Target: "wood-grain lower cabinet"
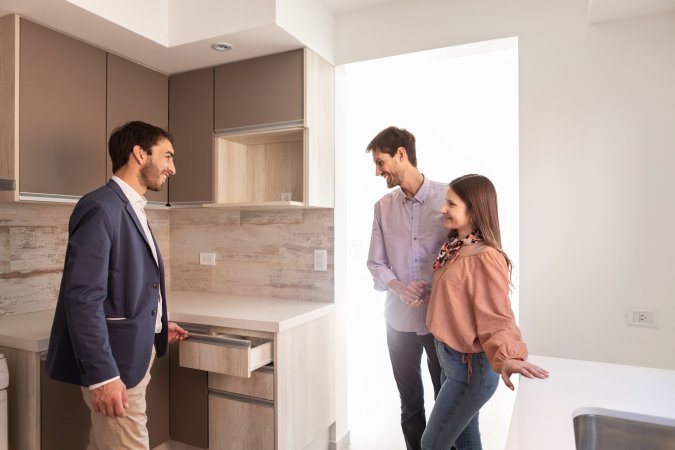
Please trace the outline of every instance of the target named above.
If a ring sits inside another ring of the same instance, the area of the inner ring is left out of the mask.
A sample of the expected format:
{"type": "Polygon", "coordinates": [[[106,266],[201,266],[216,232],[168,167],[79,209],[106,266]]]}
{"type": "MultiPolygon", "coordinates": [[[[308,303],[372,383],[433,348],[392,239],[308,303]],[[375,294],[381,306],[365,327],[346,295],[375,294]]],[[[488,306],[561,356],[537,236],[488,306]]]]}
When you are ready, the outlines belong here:
{"type": "MultiPolygon", "coordinates": [[[[89,439],[90,413],[85,403],[79,386],[50,379],[44,372],[44,363],[47,352],[36,352],[0,346],[0,352],[6,356],[11,383],[8,389],[8,418],[9,450],[73,450],[86,448],[89,439]]],[[[146,396],[150,449],[169,440],[169,362],[167,357],[155,359],[151,372],[151,379],[146,396]]]]}
{"type": "Polygon", "coordinates": [[[190,339],[181,342],[180,352],[187,352],[179,358],[181,365],[186,364],[189,368],[182,369],[208,374],[208,450],[295,450],[328,448],[328,430],[335,421],[334,313],[327,314],[278,332],[270,332],[219,327],[196,324],[181,324],[184,328],[201,327],[207,338],[198,337],[191,345],[190,339]],[[267,357],[260,357],[267,343],[273,344],[272,363],[266,365],[267,357]],[[249,343],[243,344],[218,342],[217,337],[223,335],[249,343]],[[208,335],[214,338],[209,345],[208,335]]]}
{"type": "Polygon", "coordinates": [[[240,396],[211,390],[209,394],[209,427],[210,433],[209,450],[274,450],[274,429],[274,406],[272,402],[244,396],[240,396]]]}

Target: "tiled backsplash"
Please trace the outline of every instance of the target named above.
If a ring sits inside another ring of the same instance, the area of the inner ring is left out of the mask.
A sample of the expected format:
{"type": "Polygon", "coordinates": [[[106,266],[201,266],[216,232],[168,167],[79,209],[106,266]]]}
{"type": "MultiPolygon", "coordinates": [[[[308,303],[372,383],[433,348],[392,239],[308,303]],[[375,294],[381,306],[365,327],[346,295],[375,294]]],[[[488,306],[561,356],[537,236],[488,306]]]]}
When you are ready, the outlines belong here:
{"type": "Polygon", "coordinates": [[[178,290],[190,290],[248,296],[260,296],[333,302],[333,245],[334,241],[333,210],[238,211],[205,208],[201,209],[177,209],[171,211],[172,288],[178,290]],[[318,272],[313,269],[313,249],[328,249],[328,271],[318,272]],[[216,266],[199,266],[199,252],[212,252],[216,254],[216,266]]]}
{"type": "MultiPolygon", "coordinates": [[[[0,316],[4,316],[38,311],[53,308],[56,304],[62,273],[68,233],[68,223],[74,204],[47,204],[11,203],[0,205],[0,316]]],[[[169,214],[164,211],[148,209],[147,213],[149,222],[156,236],[167,267],[170,261],[169,236],[169,214]]]]}
{"type": "MultiPolygon", "coordinates": [[[[155,210],[148,208],[147,213],[150,225],[157,239],[165,262],[169,284],[174,289],[245,295],[251,295],[333,302],[333,210],[298,210],[259,212],[242,212],[224,209],[195,209],[155,210]],[[313,249],[324,248],[328,250],[328,272],[313,271],[313,249]],[[199,252],[216,252],[216,266],[199,266],[199,252]]],[[[58,293],[67,241],[67,227],[73,204],[50,204],[10,203],[0,205],[0,317],[48,309],[55,306],[58,293]]]]}

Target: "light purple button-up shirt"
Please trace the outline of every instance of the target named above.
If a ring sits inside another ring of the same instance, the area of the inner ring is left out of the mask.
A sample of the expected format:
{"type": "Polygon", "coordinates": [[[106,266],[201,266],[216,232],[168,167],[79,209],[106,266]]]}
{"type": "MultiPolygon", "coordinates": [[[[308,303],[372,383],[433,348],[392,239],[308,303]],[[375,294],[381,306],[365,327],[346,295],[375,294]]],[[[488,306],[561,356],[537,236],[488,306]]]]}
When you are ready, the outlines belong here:
{"type": "MultiPolygon", "coordinates": [[[[444,227],[440,210],[444,204],[448,184],[431,181],[426,178],[414,198],[407,198],[400,188],[382,197],[375,205],[370,247],[367,265],[373,277],[375,289],[385,291],[392,280],[397,279],[406,285],[414,280],[425,280],[430,290],[432,278],[432,266],[441,246],[446,240],[449,231],[444,227]]],[[[385,319],[395,330],[425,334],[429,333],[426,323],[426,304],[420,308],[407,305],[394,293],[388,290],[385,305],[385,319]]]]}

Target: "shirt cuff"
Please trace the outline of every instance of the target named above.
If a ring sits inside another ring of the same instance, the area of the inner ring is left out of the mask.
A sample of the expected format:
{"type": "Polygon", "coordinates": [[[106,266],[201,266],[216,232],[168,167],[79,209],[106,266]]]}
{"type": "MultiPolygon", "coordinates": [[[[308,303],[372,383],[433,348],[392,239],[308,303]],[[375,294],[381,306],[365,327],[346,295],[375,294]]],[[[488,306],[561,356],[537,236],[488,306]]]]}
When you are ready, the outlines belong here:
{"type": "Polygon", "coordinates": [[[102,382],[94,384],[89,386],[89,389],[92,390],[97,389],[97,388],[109,383],[118,379],[120,379],[120,375],[102,382]]]}

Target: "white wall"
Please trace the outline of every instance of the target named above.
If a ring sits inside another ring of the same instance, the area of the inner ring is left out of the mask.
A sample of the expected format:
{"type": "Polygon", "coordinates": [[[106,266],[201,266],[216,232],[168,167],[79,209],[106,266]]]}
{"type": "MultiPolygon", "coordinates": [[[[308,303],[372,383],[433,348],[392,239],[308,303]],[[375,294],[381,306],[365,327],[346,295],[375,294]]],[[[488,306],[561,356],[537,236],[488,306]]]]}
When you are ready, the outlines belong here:
{"type": "Polygon", "coordinates": [[[283,29],[329,62],[334,62],[334,26],[335,22],[333,14],[322,2],[314,0],[276,0],[276,23],[283,29]]]}
{"type": "Polygon", "coordinates": [[[591,25],[587,23],[587,0],[478,0],[471,2],[455,0],[418,0],[414,2],[399,2],[339,16],[336,22],[336,64],[340,64],[432,48],[517,35],[519,41],[520,157],[520,323],[531,353],[537,354],[675,369],[675,353],[671,352],[675,336],[675,213],[672,196],[675,191],[675,131],[675,14],[670,13],[591,25]],[[659,330],[625,326],[624,315],[627,306],[658,308],[662,319],[659,330]]]}

